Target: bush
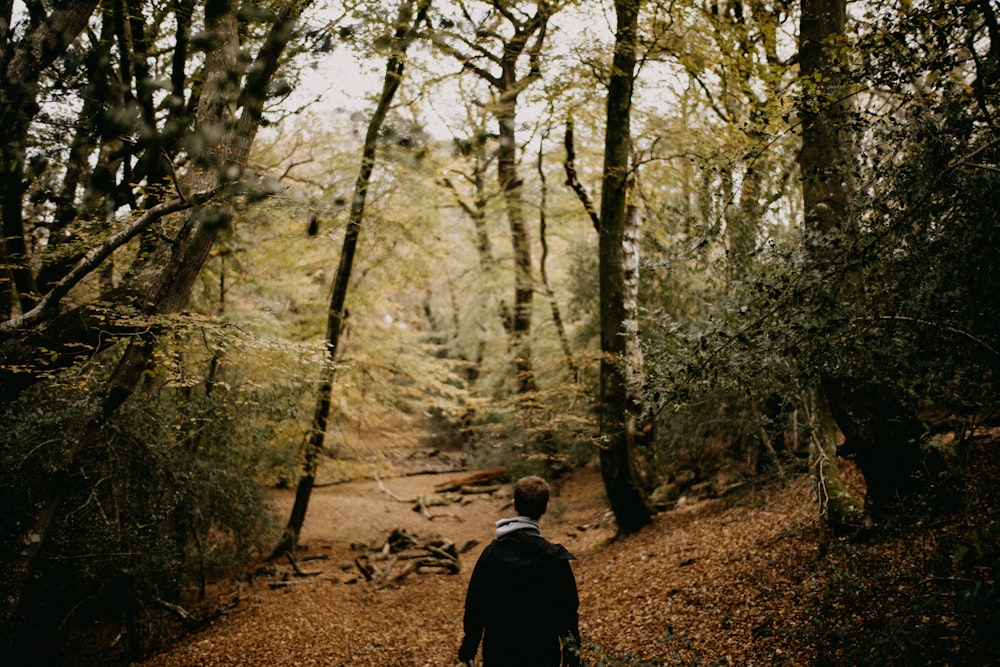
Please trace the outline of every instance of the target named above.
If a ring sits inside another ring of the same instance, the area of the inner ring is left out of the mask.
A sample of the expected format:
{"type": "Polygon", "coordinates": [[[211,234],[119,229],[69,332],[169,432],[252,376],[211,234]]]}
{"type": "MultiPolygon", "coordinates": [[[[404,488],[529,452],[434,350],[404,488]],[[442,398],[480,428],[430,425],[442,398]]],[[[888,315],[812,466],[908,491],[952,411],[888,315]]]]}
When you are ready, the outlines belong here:
{"type": "MultiPolygon", "coordinates": [[[[75,629],[87,626],[88,642],[99,636],[94,627],[118,627],[129,659],[139,656],[155,639],[155,618],[188,591],[204,596],[209,581],[234,573],[276,538],[273,514],[269,511],[260,468],[270,429],[255,413],[261,397],[228,390],[219,385],[208,395],[195,395],[183,388],[161,388],[158,394],[136,394],[103,427],[94,445],[82,451],[59,481],[62,499],[24,596],[15,632],[20,649],[45,662],[79,661],[88,649],[67,642],[75,629]]],[[[79,423],[88,406],[64,391],[51,391],[56,398],[41,402],[38,397],[52,387],[42,388],[3,415],[3,465],[8,474],[3,483],[2,497],[10,511],[3,517],[4,536],[14,537],[26,516],[31,490],[42,488],[41,478],[57,467],[47,460],[68,424],[79,423]]]]}

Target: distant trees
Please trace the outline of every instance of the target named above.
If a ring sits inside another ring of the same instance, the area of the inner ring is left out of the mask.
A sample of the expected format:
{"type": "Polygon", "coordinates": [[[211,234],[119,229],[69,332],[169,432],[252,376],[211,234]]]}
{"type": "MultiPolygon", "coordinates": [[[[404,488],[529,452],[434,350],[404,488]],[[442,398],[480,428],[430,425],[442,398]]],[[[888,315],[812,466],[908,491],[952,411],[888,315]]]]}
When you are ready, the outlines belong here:
{"type": "Polygon", "coordinates": [[[518,100],[524,91],[542,77],[541,60],[549,17],[557,7],[556,3],[540,0],[527,11],[517,2],[495,1],[487,4],[492,8],[478,19],[464,2],[458,2],[461,21],[448,23],[466,30],[439,31],[434,40],[442,49],[460,62],[463,69],[471,72],[489,86],[491,97],[486,106],[497,121],[497,176],[504,199],[514,257],[514,301],[506,326],[511,339],[519,392],[524,395],[537,389],[531,350],[531,333],[535,285],[533,273],[531,242],[524,210],[523,181],[519,173],[519,143],[517,131],[518,100]]]}

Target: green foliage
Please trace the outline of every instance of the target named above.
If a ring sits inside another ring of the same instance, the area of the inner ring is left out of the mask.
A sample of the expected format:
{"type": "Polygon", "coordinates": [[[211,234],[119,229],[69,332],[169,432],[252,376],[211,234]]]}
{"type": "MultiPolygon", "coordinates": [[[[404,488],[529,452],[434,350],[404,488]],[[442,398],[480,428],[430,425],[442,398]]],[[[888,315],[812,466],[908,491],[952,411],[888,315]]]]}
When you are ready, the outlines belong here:
{"type": "MultiPolygon", "coordinates": [[[[1000,109],[1000,89],[993,55],[979,54],[976,68],[962,53],[988,25],[973,6],[928,2],[898,15],[887,13],[859,40],[855,86],[887,89],[908,111],[882,113],[893,105],[876,106],[853,119],[861,150],[853,177],[859,185],[853,221],[844,221],[842,237],[795,239],[775,235],[739,281],[725,285],[711,281],[712,264],[696,265],[694,255],[675,254],[661,263],[649,262],[647,284],[664,286],[647,297],[648,324],[644,327],[652,404],[661,424],[661,446],[671,453],[674,441],[696,449],[711,436],[735,443],[759,436],[761,424],[788,430],[788,416],[805,407],[809,389],[825,377],[844,378],[856,396],[864,397],[869,419],[890,421],[884,437],[913,438],[905,428],[891,430],[899,409],[913,416],[930,407],[956,417],[950,423],[928,426],[925,435],[993,416],[1000,397],[997,368],[1000,361],[1000,265],[994,260],[1000,226],[1000,154],[993,120],[1000,109]]],[[[941,461],[944,450],[931,447],[924,452],[941,461]]],[[[930,471],[922,483],[943,482],[930,471]]]]}
{"type": "MultiPolygon", "coordinates": [[[[51,640],[90,622],[124,626],[127,647],[134,654],[142,651],[156,633],[156,620],[165,600],[171,603],[221,577],[230,577],[277,536],[261,476],[268,441],[274,435],[266,414],[273,409],[272,397],[259,390],[230,390],[218,383],[208,395],[178,387],[137,394],[102,427],[100,436],[57,481],[64,495],[39,562],[34,570],[21,623],[24,646],[58,646],[51,640]]],[[[90,410],[50,384],[3,414],[3,497],[5,501],[4,535],[18,535],[17,526],[27,516],[25,490],[45,489],[46,459],[56,455],[66,423],[79,423],[90,410]],[[41,408],[28,408],[48,391],[50,397],[41,408]]],[[[66,645],[70,654],[81,647],[66,645]]]]}

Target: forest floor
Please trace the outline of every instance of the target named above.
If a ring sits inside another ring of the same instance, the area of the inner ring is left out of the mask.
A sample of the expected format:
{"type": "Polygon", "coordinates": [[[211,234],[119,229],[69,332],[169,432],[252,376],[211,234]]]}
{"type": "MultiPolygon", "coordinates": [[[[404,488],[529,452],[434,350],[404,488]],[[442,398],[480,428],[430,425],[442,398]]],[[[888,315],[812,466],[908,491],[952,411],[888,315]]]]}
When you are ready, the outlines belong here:
{"type": "MultiPolygon", "coordinates": [[[[541,521],[543,534],[573,551],[580,596],[580,624],[589,665],[987,665],[997,653],[997,541],[996,488],[999,433],[981,447],[985,491],[970,492],[966,504],[928,520],[878,532],[864,538],[824,540],[818,529],[818,507],[807,476],[799,474],[763,488],[745,487],[727,497],[684,500],[637,534],[617,538],[598,470],[592,464],[559,478],[548,514],[541,521]]],[[[413,499],[434,496],[434,486],[458,474],[411,474],[331,485],[314,491],[302,537],[306,557],[297,565],[307,576],[298,576],[291,563],[276,562],[225,594],[230,608],[216,621],[141,664],[148,667],[320,665],[327,666],[455,666],[465,591],[475,560],[492,537],[495,518],[513,515],[508,488],[493,495],[465,495],[459,503],[413,511],[413,499]],[[459,546],[474,545],[461,555],[458,575],[413,573],[384,587],[364,579],[352,561],[384,543],[393,529],[406,529],[422,539],[445,538],[459,546]]],[[[292,501],[291,491],[276,494],[276,510],[286,517],[292,501]]],[[[861,481],[851,471],[848,477],[856,489],[861,481]]]]}

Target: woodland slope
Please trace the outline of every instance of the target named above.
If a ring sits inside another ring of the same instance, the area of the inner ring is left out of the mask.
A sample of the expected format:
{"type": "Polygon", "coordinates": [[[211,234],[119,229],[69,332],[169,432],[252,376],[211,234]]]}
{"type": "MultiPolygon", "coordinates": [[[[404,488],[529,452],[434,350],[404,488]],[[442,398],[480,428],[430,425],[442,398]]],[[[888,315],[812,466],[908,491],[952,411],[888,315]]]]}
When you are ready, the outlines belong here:
{"type": "MultiPolygon", "coordinates": [[[[581,628],[590,665],[987,665],[1000,653],[996,591],[998,526],[996,516],[997,434],[974,445],[963,502],[937,508],[933,516],[880,527],[869,535],[829,541],[818,532],[818,506],[805,474],[763,489],[746,488],[725,498],[685,499],[638,534],[616,539],[597,470],[588,467],[563,477],[542,525],[545,535],[573,550],[581,600],[581,628]]],[[[460,503],[415,512],[410,501],[431,496],[442,475],[417,475],[331,486],[316,491],[303,536],[312,559],[298,563],[305,576],[297,576],[290,563],[276,563],[228,594],[231,608],[210,626],[142,664],[146,667],[230,665],[439,666],[455,664],[465,589],[476,558],[491,537],[493,519],[511,512],[509,499],[502,491],[492,496],[468,496],[460,503]],[[399,527],[424,539],[447,538],[460,547],[477,540],[462,556],[459,575],[413,573],[383,588],[361,578],[352,560],[377,548],[399,527]]],[[[291,497],[280,496],[278,510],[290,505],[291,497]]]]}

